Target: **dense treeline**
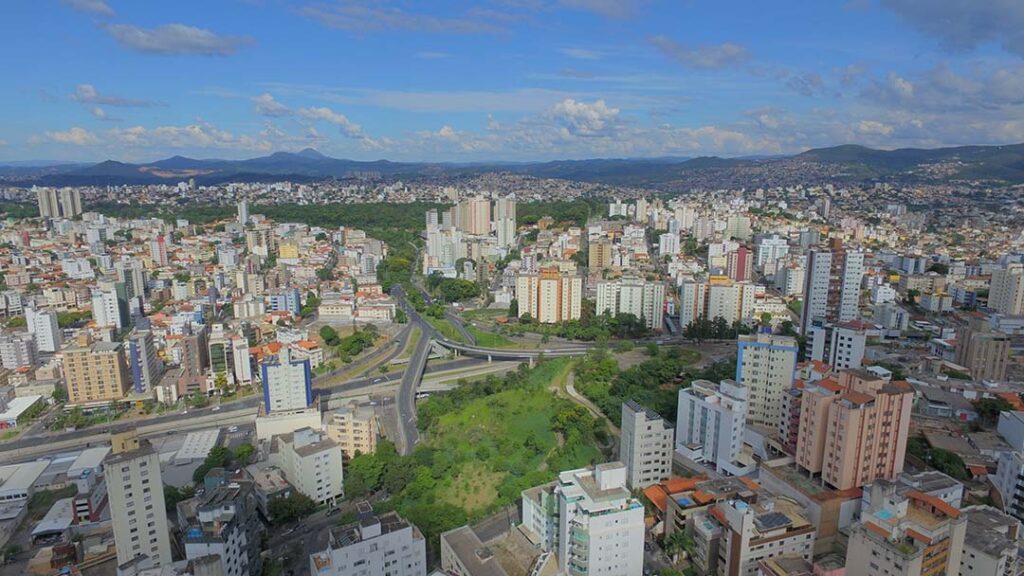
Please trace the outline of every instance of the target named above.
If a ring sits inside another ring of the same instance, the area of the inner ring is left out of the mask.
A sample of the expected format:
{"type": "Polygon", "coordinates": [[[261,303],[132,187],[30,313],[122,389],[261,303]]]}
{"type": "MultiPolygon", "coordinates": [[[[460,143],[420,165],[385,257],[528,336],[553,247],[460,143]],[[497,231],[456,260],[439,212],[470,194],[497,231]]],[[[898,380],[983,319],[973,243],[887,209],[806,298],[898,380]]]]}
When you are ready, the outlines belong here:
{"type": "Polygon", "coordinates": [[[591,217],[602,217],[607,214],[607,202],[602,199],[590,199],[523,203],[517,204],[517,225],[522,226],[535,225],[542,217],[549,216],[557,223],[565,223],[576,226],[584,226],[591,217]]]}
{"type": "MultiPolygon", "coordinates": [[[[606,340],[612,338],[642,338],[648,336],[650,332],[643,319],[629,313],[612,315],[607,312],[596,314],[596,306],[594,300],[584,299],[581,302],[581,315],[579,320],[573,320],[560,323],[542,324],[536,322],[528,312],[520,316],[518,324],[510,324],[502,328],[507,334],[519,334],[527,332],[576,340],[589,341],[606,340]]],[[[517,316],[521,311],[516,301],[514,307],[510,307],[510,316],[517,316]]]]}

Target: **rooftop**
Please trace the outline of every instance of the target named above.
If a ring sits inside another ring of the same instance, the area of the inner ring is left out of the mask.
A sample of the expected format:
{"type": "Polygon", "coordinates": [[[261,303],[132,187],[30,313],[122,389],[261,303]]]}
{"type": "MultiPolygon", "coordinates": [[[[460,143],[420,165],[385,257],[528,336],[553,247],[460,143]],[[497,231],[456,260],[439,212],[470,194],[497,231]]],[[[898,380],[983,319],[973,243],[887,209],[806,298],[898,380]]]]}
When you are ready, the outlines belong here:
{"type": "Polygon", "coordinates": [[[1017,537],[1019,536],[1020,524],[1016,519],[1009,516],[992,507],[984,506],[970,506],[960,510],[967,516],[968,526],[965,537],[965,545],[991,556],[997,556],[1005,554],[1015,556],[1018,548],[1017,537]]]}
{"type": "Polygon", "coordinates": [[[466,525],[444,533],[441,536],[442,541],[448,545],[461,564],[465,567],[469,574],[476,576],[506,576],[506,572],[491,549],[483,544],[475,532],[466,525]]]}

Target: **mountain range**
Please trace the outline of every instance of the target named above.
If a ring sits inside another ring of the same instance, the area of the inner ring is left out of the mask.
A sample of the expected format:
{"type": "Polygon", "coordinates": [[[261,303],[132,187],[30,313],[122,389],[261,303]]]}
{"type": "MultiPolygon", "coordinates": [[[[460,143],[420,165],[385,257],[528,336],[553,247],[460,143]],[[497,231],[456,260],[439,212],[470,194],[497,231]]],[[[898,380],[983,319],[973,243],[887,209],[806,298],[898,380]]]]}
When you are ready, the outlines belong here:
{"type": "Polygon", "coordinates": [[[0,179],[10,184],[59,186],[145,184],[171,184],[192,178],[199,184],[250,181],[313,181],[331,179],[383,178],[413,180],[470,177],[493,171],[621,186],[668,187],[697,179],[707,183],[722,180],[723,184],[770,185],[784,174],[786,179],[805,178],[809,181],[918,183],[925,182],[976,181],[1010,184],[1024,184],[1024,144],[997,146],[971,146],[946,148],[881,150],[854,145],[814,149],[791,156],[734,158],[715,157],[564,160],[545,162],[504,163],[500,162],[451,163],[393,162],[387,160],[359,161],[332,158],[308,148],[298,152],[280,152],[245,160],[199,159],[177,156],[149,163],[133,164],[109,160],[96,164],[31,162],[0,164],[0,179]]]}

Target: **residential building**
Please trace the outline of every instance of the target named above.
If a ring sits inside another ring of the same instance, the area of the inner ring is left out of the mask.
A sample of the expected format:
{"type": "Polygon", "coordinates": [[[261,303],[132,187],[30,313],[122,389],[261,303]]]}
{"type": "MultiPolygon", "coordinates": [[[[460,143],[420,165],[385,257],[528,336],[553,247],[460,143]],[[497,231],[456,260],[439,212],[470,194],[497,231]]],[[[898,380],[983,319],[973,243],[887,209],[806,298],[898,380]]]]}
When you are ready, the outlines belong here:
{"type": "Polygon", "coordinates": [[[730,326],[738,322],[749,323],[754,322],[755,297],[764,292],[764,288],[750,283],[734,283],[725,276],[712,276],[705,282],[684,282],[679,287],[679,316],[681,326],[687,326],[698,320],[705,319],[712,321],[722,317],[730,326]]]}
{"type": "Polygon", "coordinates": [[[988,300],[988,307],[1006,315],[1024,315],[1024,264],[1018,263],[1010,263],[1005,267],[992,270],[988,300]]]}
{"type": "Polygon", "coordinates": [[[110,512],[112,521],[117,560],[119,567],[143,555],[148,556],[155,566],[169,565],[172,560],[167,518],[165,508],[159,456],[147,440],[139,438],[135,430],[111,435],[111,451],[104,461],[110,512]]]}
{"type": "Polygon", "coordinates": [[[960,576],[1017,576],[1021,565],[1020,552],[1021,522],[1015,518],[1009,516],[992,507],[980,505],[960,509],[961,514],[967,517],[967,527],[959,569],[960,576]]]}
{"type": "Polygon", "coordinates": [[[788,240],[779,236],[778,234],[771,234],[773,235],[762,238],[757,245],[755,264],[758,269],[764,271],[765,275],[775,274],[778,261],[788,255],[789,251],[789,247],[788,240]]]}
{"type": "Polygon", "coordinates": [[[37,310],[33,307],[25,307],[25,315],[28,332],[33,335],[36,343],[36,349],[40,352],[57,352],[63,344],[63,335],[58,323],[58,314],[52,310],[37,310]]]}
{"type": "Polygon", "coordinates": [[[77,342],[63,350],[63,371],[68,393],[68,402],[72,405],[103,403],[120,400],[124,397],[131,384],[128,373],[123,344],[116,342],[91,342],[87,335],[81,335],[77,342]]]}
{"type": "Polygon", "coordinates": [[[745,282],[753,280],[753,255],[749,249],[745,246],[740,246],[738,249],[727,254],[727,263],[726,268],[728,277],[735,282],[745,282]]]}
{"type": "Polygon", "coordinates": [[[582,295],[582,278],[573,274],[562,272],[556,267],[544,267],[536,274],[521,274],[517,277],[516,290],[520,316],[529,314],[537,323],[554,323],[580,319],[582,295]]]}
{"type": "Polygon", "coordinates": [[[247,199],[241,199],[237,204],[237,219],[238,223],[244,226],[248,223],[250,215],[249,204],[247,199]]]}
{"type": "Polygon", "coordinates": [[[741,335],[738,339],[737,366],[735,380],[747,390],[747,410],[746,417],[751,423],[766,427],[775,427],[783,416],[783,397],[793,384],[798,352],[796,340],[791,337],[761,333],[751,335],[741,335]]]}
{"type": "Polygon", "coordinates": [[[862,367],[866,349],[868,333],[874,330],[874,327],[858,320],[832,324],[822,326],[815,322],[806,333],[810,359],[827,363],[836,370],[853,369],[862,367]]]}
{"type": "Polygon", "coordinates": [[[310,555],[310,575],[315,576],[357,576],[379,574],[391,576],[424,576],[427,572],[426,546],[424,537],[417,527],[403,519],[395,511],[379,516],[375,515],[367,502],[358,503],[359,521],[330,529],[328,533],[328,549],[310,555]]]}
{"type": "Polygon", "coordinates": [[[293,433],[282,434],[275,437],[270,456],[270,462],[282,469],[287,479],[297,490],[319,503],[332,503],[343,496],[343,454],[338,444],[323,435],[320,431],[308,427],[297,430],[293,433]]]}
{"type": "Polygon", "coordinates": [[[815,248],[808,251],[805,269],[805,279],[800,327],[801,333],[806,333],[814,320],[821,319],[826,322],[835,323],[857,318],[861,282],[864,270],[864,254],[860,251],[849,251],[844,247],[841,239],[832,238],[827,248],[815,248]]]}
{"type": "Polygon", "coordinates": [[[52,188],[36,188],[37,200],[39,213],[41,218],[58,218],[61,216],[57,190],[52,188]]]}
{"type": "Polygon", "coordinates": [[[892,491],[892,485],[873,484],[870,489],[879,493],[871,495],[871,506],[861,510],[861,521],[852,527],[847,550],[846,576],[873,576],[882,574],[896,576],[917,576],[960,573],[967,523],[967,516],[936,497],[912,490],[904,494],[892,491]]]}
{"type": "Polygon", "coordinates": [[[796,453],[797,467],[812,476],[820,476],[821,482],[837,490],[844,490],[860,487],[879,479],[895,479],[902,471],[908,436],[914,393],[913,388],[905,382],[889,382],[865,370],[846,370],[836,376],[805,384],[801,398],[801,412],[796,453]]]}
{"type": "Polygon", "coordinates": [[[1024,475],[1024,453],[1017,451],[1005,451],[999,455],[996,475],[991,478],[993,484],[1000,494],[1004,510],[1016,519],[1024,521],[1024,482],[1020,482],[1024,475]]]}
{"type": "Polygon", "coordinates": [[[616,280],[597,282],[596,313],[601,314],[606,312],[613,316],[621,314],[631,314],[638,318],[643,320],[647,328],[654,330],[662,330],[664,317],[665,285],[660,282],[649,282],[636,277],[629,277],[616,280]]]}
{"type": "Polygon", "coordinates": [[[501,248],[509,248],[515,246],[516,242],[516,202],[514,196],[510,196],[503,198],[499,198],[495,201],[494,218],[494,222],[498,246],[501,248]]]}
{"type": "Polygon", "coordinates": [[[705,380],[694,380],[690,387],[679,389],[675,446],[678,453],[694,461],[712,463],[718,471],[740,476],[747,472],[746,466],[740,463],[740,455],[746,423],[748,402],[748,391],[745,386],[731,380],[725,380],[718,384],[705,380]]]}
{"type": "Polygon", "coordinates": [[[205,485],[204,495],[196,497],[194,506],[178,506],[178,513],[186,559],[193,560],[212,555],[218,557],[224,576],[259,576],[262,570],[261,543],[264,528],[258,513],[258,498],[252,481],[228,480],[221,474],[206,476],[211,485],[205,485]]]}
{"type": "Polygon", "coordinates": [[[611,240],[607,238],[599,238],[589,243],[588,254],[588,268],[592,271],[598,271],[612,267],[613,251],[614,246],[611,240]]]}
{"type": "Polygon", "coordinates": [[[0,334],[0,363],[9,370],[15,370],[21,367],[27,367],[35,365],[37,358],[36,340],[33,335],[23,332],[0,334]]]}
{"type": "Polygon", "coordinates": [[[372,406],[361,406],[354,402],[350,403],[325,415],[324,420],[324,428],[327,436],[341,447],[347,461],[357,454],[373,454],[376,450],[380,432],[376,412],[372,406]]]}
{"type": "Polygon", "coordinates": [[[152,332],[135,330],[128,337],[130,372],[134,391],[138,393],[146,393],[152,391],[161,380],[164,370],[164,366],[157,354],[157,350],[152,332]]]}
{"type": "Polygon", "coordinates": [[[700,573],[728,576],[752,576],[757,574],[761,561],[779,558],[800,558],[807,562],[812,559],[816,534],[815,527],[804,515],[802,507],[794,501],[784,498],[750,493],[746,499],[738,498],[721,501],[693,517],[694,564],[700,573]]]}
{"type": "Polygon", "coordinates": [[[1010,352],[1010,335],[993,330],[988,322],[981,318],[975,317],[970,319],[968,327],[960,330],[957,337],[956,358],[957,363],[969,369],[971,374],[976,380],[1005,381],[1010,352]]]}
{"type": "Polygon", "coordinates": [[[250,351],[248,340],[244,337],[240,337],[236,336],[231,338],[231,343],[233,367],[235,382],[241,386],[251,386],[253,383],[253,361],[250,351]]]}
{"type": "Polygon", "coordinates": [[[264,411],[268,414],[274,411],[283,411],[304,409],[313,403],[312,389],[312,379],[310,363],[308,359],[293,359],[292,349],[284,345],[276,357],[270,357],[263,362],[261,366],[264,395],[264,411]]]}
{"type": "Polygon", "coordinates": [[[673,441],[673,429],[669,427],[663,418],[653,411],[644,408],[631,400],[622,404],[621,437],[619,448],[619,460],[625,464],[627,471],[627,486],[632,490],[641,489],[671,477],[673,441]]]}
{"type": "Polygon", "coordinates": [[[82,214],[83,210],[79,188],[68,187],[60,188],[59,195],[59,203],[61,216],[67,219],[73,219],[82,214]]]}

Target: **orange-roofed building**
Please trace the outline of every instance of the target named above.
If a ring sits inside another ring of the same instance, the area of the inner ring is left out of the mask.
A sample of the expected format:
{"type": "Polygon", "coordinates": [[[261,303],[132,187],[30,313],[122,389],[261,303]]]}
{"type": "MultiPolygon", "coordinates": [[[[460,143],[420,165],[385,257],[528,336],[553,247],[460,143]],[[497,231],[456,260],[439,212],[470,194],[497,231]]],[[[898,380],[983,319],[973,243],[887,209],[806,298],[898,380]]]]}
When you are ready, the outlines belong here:
{"type": "Polygon", "coordinates": [[[666,535],[692,527],[693,519],[696,514],[706,510],[713,504],[733,498],[753,498],[757,488],[751,488],[750,480],[742,477],[724,477],[712,480],[700,477],[691,479],[676,479],[677,483],[674,487],[679,489],[664,494],[664,530],[666,535]]]}
{"type": "Polygon", "coordinates": [[[961,559],[972,565],[975,561],[964,557],[964,546],[967,529],[967,516],[938,497],[915,490],[901,491],[895,483],[875,482],[868,488],[870,492],[861,513],[861,522],[851,529],[847,551],[846,576],[866,576],[880,574],[895,576],[914,576],[977,573],[964,570],[961,559]]]}
{"type": "Polygon", "coordinates": [[[879,478],[894,480],[902,471],[908,436],[914,392],[906,383],[886,381],[866,370],[855,369],[839,372],[836,377],[806,384],[800,395],[800,412],[796,448],[796,463],[798,468],[835,490],[845,490],[863,486],[879,478]]]}

